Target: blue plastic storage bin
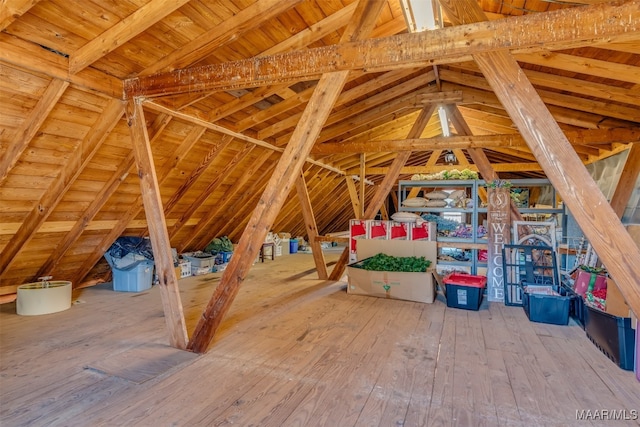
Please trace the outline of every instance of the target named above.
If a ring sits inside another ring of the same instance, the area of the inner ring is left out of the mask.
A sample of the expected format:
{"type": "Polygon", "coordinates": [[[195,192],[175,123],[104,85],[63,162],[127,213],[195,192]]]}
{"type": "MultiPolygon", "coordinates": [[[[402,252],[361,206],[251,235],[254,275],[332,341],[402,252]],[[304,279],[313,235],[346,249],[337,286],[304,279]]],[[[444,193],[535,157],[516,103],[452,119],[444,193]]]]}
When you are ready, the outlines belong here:
{"type": "Polygon", "coordinates": [[[586,310],[583,298],[579,295],[575,293],[571,287],[568,284],[562,283],[561,284],[558,290],[561,295],[564,296],[572,297],[570,302],[569,313],[569,317],[573,319],[584,330],[585,316],[584,312],[586,310]]]}
{"type": "Polygon", "coordinates": [[[230,260],[233,253],[234,252],[221,252],[223,260],[223,263],[228,263],[230,260]]]}
{"type": "Polygon", "coordinates": [[[225,264],[229,262],[233,253],[234,252],[218,252],[215,256],[215,260],[214,264],[216,264],[212,267],[212,271],[215,272],[216,271],[215,266],[225,264]]]}
{"type": "Polygon", "coordinates": [[[113,290],[123,292],[140,292],[151,288],[153,275],[154,262],[150,260],[142,260],[123,268],[112,268],[113,280],[113,290]]]}
{"type": "Polygon", "coordinates": [[[290,253],[297,253],[298,249],[298,240],[296,239],[291,239],[290,242],[290,253]]]}
{"type": "Polygon", "coordinates": [[[557,287],[539,286],[532,286],[532,288],[545,288],[556,293],[555,295],[540,293],[541,294],[528,292],[526,286],[524,287],[523,298],[523,307],[526,314],[530,321],[552,324],[563,325],[567,325],[569,318],[569,311],[571,302],[574,297],[568,296],[563,296],[557,293],[557,287]]]}
{"type": "Polygon", "coordinates": [[[587,336],[604,354],[621,368],[625,370],[634,370],[635,339],[635,332],[632,328],[631,323],[631,318],[618,317],[589,306],[585,305],[585,331],[587,336]]]}

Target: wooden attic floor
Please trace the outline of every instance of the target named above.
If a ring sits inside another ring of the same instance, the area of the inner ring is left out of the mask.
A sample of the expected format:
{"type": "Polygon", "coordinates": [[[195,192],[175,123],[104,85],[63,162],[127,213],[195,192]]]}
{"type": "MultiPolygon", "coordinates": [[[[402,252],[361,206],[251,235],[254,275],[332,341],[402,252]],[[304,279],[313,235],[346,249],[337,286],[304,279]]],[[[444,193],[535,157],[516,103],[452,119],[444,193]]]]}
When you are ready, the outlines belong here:
{"type": "MultiPolygon", "coordinates": [[[[316,281],[311,255],[298,253],[254,265],[208,354],[197,355],[168,347],[159,291],[155,288],[139,294],[113,292],[107,283],[79,291],[74,297],[77,302],[66,312],[34,317],[16,316],[14,303],[0,306],[0,365],[0,426],[208,426],[233,424],[243,426],[423,426],[444,425],[529,426],[608,425],[601,421],[576,421],[576,410],[621,409],[631,410],[640,408],[640,385],[631,372],[621,370],[600,353],[575,323],[565,327],[530,323],[520,308],[485,303],[479,312],[447,308],[440,294],[434,305],[347,295],[344,284],[316,281]]],[[[221,274],[182,278],[180,285],[188,326],[192,329],[221,274]]],[[[615,421],[609,425],[639,425],[638,421],[615,421]]],[[[327,261],[336,261],[338,253],[327,253],[327,261]]]]}

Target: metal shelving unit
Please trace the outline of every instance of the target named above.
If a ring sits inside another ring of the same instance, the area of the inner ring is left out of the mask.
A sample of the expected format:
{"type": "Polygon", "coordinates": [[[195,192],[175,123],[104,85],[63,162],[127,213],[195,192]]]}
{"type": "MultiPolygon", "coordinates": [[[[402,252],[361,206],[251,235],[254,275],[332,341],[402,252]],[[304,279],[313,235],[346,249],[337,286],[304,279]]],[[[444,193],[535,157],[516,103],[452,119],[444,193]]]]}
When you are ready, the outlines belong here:
{"type": "MultiPolygon", "coordinates": [[[[469,237],[460,237],[444,236],[439,231],[437,239],[439,256],[454,253],[466,253],[467,261],[438,259],[438,268],[442,271],[455,270],[468,272],[472,274],[481,274],[486,267],[486,263],[479,261],[478,256],[481,251],[486,250],[487,241],[479,232],[480,227],[486,219],[487,208],[482,205],[480,193],[485,187],[485,180],[440,180],[424,181],[400,180],[398,187],[399,211],[412,212],[422,215],[429,214],[445,217],[460,217],[460,224],[464,224],[470,231],[469,237]],[[406,207],[402,205],[411,190],[416,187],[421,188],[419,196],[423,197],[427,193],[434,191],[442,191],[446,193],[462,189],[466,191],[473,204],[466,207],[406,207]]],[[[531,216],[541,220],[546,219],[550,216],[560,215],[564,213],[563,207],[559,202],[554,188],[547,179],[517,179],[510,181],[514,190],[518,188],[523,196],[522,206],[518,209],[524,217],[531,216]],[[537,201],[540,197],[542,192],[543,200],[550,202],[540,207],[530,207],[530,200],[533,195],[537,201]]]]}

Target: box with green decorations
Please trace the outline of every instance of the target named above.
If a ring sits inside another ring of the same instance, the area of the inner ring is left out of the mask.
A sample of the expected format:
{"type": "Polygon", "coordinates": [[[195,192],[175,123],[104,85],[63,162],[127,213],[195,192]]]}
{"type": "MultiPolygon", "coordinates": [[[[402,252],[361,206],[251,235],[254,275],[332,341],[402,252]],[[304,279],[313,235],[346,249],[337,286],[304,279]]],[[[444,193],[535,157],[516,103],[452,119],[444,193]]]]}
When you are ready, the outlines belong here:
{"type": "Polygon", "coordinates": [[[427,241],[385,240],[365,239],[358,242],[358,258],[362,260],[351,264],[347,266],[348,282],[347,293],[357,295],[363,295],[428,303],[432,303],[435,298],[435,286],[433,275],[437,250],[437,243],[427,241]]]}

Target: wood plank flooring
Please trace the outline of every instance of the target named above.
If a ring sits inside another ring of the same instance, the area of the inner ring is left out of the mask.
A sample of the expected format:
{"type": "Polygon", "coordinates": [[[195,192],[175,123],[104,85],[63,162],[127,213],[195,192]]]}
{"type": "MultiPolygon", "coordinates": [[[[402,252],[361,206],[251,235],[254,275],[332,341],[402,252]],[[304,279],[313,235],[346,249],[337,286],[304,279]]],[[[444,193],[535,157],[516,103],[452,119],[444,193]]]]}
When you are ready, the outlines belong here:
{"type": "MultiPolygon", "coordinates": [[[[302,426],[563,426],[640,425],[639,421],[576,420],[576,410],[640,410],[640,385],[632,372],[623,371],[601,354],[577,325],[561,326],[530,323],[521,308],[484,303],[479,311],[448,309],[441,294],[432,305],[346,294],[344,282],[317,281],[311,255],[298,253],[255,264],[208,352],[201,356],[169,349],[159,292],[156,288],[140,293],[113,292],[108,284],[75,291],[72,309],[49,315],[28,317],[15,315],[15,303],[0,305],[0,426],[302,426]]],[[[187,327],[192,331],[221,274],[215,273],[179,280],[187,327]]],[[[336,261],[340,252],[326,252],[327,262],[336,261]]]]}

